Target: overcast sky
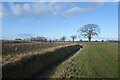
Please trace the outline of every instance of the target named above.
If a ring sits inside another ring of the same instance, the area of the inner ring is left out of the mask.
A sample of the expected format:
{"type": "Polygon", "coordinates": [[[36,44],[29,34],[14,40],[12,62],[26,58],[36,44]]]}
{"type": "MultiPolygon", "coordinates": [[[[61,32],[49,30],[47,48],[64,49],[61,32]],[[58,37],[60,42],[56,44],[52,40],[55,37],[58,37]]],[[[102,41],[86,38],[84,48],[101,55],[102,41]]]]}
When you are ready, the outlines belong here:
{"type": "MultiPolygon", "coordinates": [[[[0,4],[0,10],[2,7],[2,12],[0,12],[0,17],[2,21],[2,31],[3,35],[2,38],[5,39],[6,39],[25,38],[33,36],[44,36],[53,39],[59,38],[63,36],[67,36],[67,40],[69,40],[71,35],[78,35],[80,34],[76,31],[86,24],[92,24],[90,23],[96,24],[100,27],[101,31],[101,33],[98,37],[94,37],[94,39],[117,39],[118,37],[118,3],[112,2],[93,2],[95,3],[89,2],[15,2],[4,2],[0,4]]],[[[81,37],[77,39],[84,39],[84,38],[80,36],[81,37]]]]}

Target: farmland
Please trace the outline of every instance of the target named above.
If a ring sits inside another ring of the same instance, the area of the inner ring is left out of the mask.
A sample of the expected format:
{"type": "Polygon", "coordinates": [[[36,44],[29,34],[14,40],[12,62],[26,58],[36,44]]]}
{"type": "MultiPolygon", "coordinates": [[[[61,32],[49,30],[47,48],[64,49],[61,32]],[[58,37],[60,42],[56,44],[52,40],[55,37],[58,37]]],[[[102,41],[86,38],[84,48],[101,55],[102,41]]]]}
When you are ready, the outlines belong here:
{"type": "Polygon", "coordinates": [[[92,44],[86,43],[82,43],[84,44],[84,48],[76,53],[74,56],[70,58],[66,61],[62,63],[55,67],[51,68],[51,70],[47,70],[49,71],[44,74],[44,75],[38,77],[45,78],[45,77],[50,78],[117,78],[118,76],[118,44],[116,43],[103,42],[105,43],[98,42],[94,42],[96,43],[90,43],[92,44]]]}
{"type": "MultiPolygon", "coordinates": [[[[58,43],[57,42],[55,43],[54,44],[54,46],[47,47],[50,45],[53,45],[53,44],[54,43],[48,43],[44,43],[44,46],[43,43],[39,43],[37,45],[39,44],[39,49],[34,51],[32,50],[27,52],[25,51],[26,52],[21,51],[21,52],[17,54],[17,52],[13,54],[12,55],[12,56],[13,57],[6,58],[9,56],[11,56],[11,55],[11,54],[7,53],[6,54],[3,58],[2,62],[3,78],[32,78],[32,77],[46,66],[50,65],[50,64],[55,62],[63,58],[73,52],[79,49],[80,47],[81,46],[75,43],[73,44],[70,43],[60,42],[58,46],[58,43]],[[42,44],[42,46],[40,45],[42,44]],[[46,45],[48,44],[48,46],[46,45]],[[41,49],[42,48],[44,49],[41,49]]],[[[34,47],[37,44],[33,43],[35,44],[32,44],[33,49],[34,47]]],[[[21,44],[17,45],[18,47],[22,45],[22,43],[20,42],[21,44]]],[[[21,47],[23,49],[27,47],[21,47]]],[[[12,43],[15,44],[16,46],[16,43],[12,43]]],[[[4,44],[3,47],[5,47],[4,44]]],[[[29,44],[31,44],[30,42],[29,44]]],[[[5,49],[7,49],[6,47],[5,49]]],[[[3,54],[4,56],[4,53],[3,54]]]]}
{"type": "Polygon", "coordinates": [[[54,42],[50,43],[49,42],[45,43],[47,42],[42,42],[28,41],[16,41],[18,40],[14,41],[15,40],[11,41],[2,41],[2,52],[3,62],[8,61],[12,58],[14,58],[14,59],[19,57],[22,56],[28,55],[32,53],[35,53],[37,51],[42,51],[51,47],[55,47],[56,46],[68,44],[66,41],[66,43],[60,42],[52,43],[54,42]]]}
{"type": "MultiPolygon", "coordinates": [[[[3,53],[3,76],[6,77],[15,77],[19,78],[21,75],[22,72],[22,77],[27,78],[34,75],[38,77],[36,78],[117,78],[118,76],[118,43],[114,42],[90,42],[92,43],[84,42],[75,42],[77,43],[69,42],[63,42],[47,43],[43,43],[37,42],[39,43],[33,42],[16,42],[18,43],[12,42],[11,41],[9,42],[4,42],[4,46],[7,43],[7,45],[12,46],[9,44],[12,44],[14,48],[14,46],[20,47],[21,50],[20,51],[18,47],[18,52],[13,52],[8,50],[10,49],[4,47],[4,49],[6,49],[9,51],[5,53],[3,53]],[[62,59],[63,58],[67,55],[79,49],[79,44],[81,44],[83,45],[83,49],[81,49],[75,53],[75,54],[64,61],[52,66],[49,70],[44,70],[46,71],[42,74],[41,75],[37,74],[43,67],[47,66],[52,63],[53,64],[57,61],[62,59]],[[29,49],[26,48],[29,46],[32,45],[32,47],[33,48],[29,49]],[[12,75],[12,76],[9,74],[17,74],[16,76],[12,75]],[[27,51],[23,51],[24,47],[26,50],[27,51]],[[26,45],[27,47],[25,47],[22,45],[26,45]],[[34,49],[36,45],[37,45],[36,49],[34,49]],[[10,56],[9,58],[7,57],[10,56]],[[42,47],[41,45],[42,43],[42,47]]],[[[9,47],[11,48],[10,50],[13,48],[9,47]]]]}

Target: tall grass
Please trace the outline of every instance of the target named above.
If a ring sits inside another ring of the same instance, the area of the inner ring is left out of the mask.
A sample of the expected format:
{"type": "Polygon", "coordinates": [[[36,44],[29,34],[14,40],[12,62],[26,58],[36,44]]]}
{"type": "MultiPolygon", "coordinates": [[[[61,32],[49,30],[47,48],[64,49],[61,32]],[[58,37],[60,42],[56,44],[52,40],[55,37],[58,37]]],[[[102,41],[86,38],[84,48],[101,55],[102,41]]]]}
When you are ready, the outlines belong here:
{"type": "Polygon", "coordinates": [[[51,47],[61,45],[65,43],[51,43],[47,42],[49,43],[44,42],[40,42],[30,41],[2,41],[2,52],[3,56],[6,55],[10,54],[8,55],[15,53],[13,54],[20,52],[29,51],[34,50],[34,51],[38,49],[41,49],[51,47]]]}
{"type": "Polygon", "coordinates": [[[77,48],[78,50],[80,46],[76,44],[74,45],[64,45],[53,48],[47,51],[41,53],[37,52],[38,53],[27,56],[23,57],[19,60],[10,62],[5,64],[2,66],[3,70],[3,78],[29,78],[33,77],[36,73],[39,73],[37,72],[43,69],[41,68],[45,68],[44,67],[57,61],[58,60],[63,58],[69,54],[77,50],[77,48]]]}

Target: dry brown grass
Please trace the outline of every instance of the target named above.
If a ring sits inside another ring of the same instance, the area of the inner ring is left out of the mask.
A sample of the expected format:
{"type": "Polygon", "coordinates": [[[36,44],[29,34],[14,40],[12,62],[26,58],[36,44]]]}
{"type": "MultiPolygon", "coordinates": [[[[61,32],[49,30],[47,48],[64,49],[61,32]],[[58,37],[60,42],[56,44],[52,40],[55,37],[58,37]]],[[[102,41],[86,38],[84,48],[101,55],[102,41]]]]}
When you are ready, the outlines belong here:
{"type": "Polygon", "coordinates": [[[22,52],[37,51],[35,50],[47,48],[60,45],[64,45],[66,43],[61,43],[57,42],[53,43],[46,42],[42,42],[30,41],[2,41],[2,53],[3,57],[7,55],[9,58],[9,55],[18,54],[22,52]]]}
{"type": "Polygon", "coordinates": [[[30,78],[34,76],[32,75],[34,75],[39,71],[46,66],[55,62],[58,60],[62,59],[63,58],[72,52],[78,49],[79,49],[79,45],[75,44],[71,44],[73,45],[63,45],[47,49],[48,50],[39,51],[35,51],[37,52],[26,54],[28,55],[20,56],[16,57],[8,61],[6,61],[2,64],[3,70],[3,78],[30,78]]]}

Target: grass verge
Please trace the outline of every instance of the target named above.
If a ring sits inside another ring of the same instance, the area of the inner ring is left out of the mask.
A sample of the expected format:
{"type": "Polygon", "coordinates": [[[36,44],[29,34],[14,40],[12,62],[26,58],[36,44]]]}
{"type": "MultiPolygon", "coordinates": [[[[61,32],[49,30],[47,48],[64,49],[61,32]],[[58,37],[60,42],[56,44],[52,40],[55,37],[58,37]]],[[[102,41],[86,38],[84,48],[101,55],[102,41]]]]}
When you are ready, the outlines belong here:
{"type": "Polygon", "coordinates": [[[78,49],[79,49],[80,46],[77,44],[74,44],[70,45],[64,45],[48,49],[47,51],[43,52],[37,52],[30,55],[25,56],[20,58],[16,60],[11,61],[2,65],[2,67],[3,73],[2,71],[3,78],[29,78],[33,77],[34,74],[38,73],[38,71],[39,71],[44,67],[55,62],[60,59],[64,58],[67,55],[73,52],[78,49]]]}
{"type": "Polygon", "coordinates": [[[60,64],[56,67],[50,70],[49,71],[48,73],[44,75],[44,79],[45,77],[50,78],[118,78],[118,43],[105,43],[95,42],[97,43],[93,43],[89,44],[87,43],[83,45],[84,47],[82,51],[78,51],[77,54],[76,54],[71,58],[64,62],[60,64]]]}

